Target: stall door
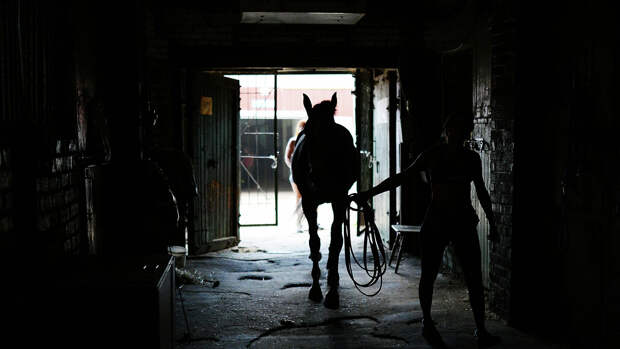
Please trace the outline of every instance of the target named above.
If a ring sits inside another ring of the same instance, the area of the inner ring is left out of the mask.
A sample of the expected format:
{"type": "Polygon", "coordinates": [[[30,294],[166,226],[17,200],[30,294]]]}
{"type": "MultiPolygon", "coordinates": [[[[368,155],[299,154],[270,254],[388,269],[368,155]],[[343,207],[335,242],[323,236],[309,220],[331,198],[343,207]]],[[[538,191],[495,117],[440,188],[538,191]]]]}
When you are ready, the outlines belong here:
{"type": "MultiPolygon", "coordinates": [[[[390,146],[389,141],[390,137],[389,128],[389,83],[388,74],[382,74],[375,78],[374,84],[373,103],[373,149],[374,162],[373,171],[373,185],[377,185],[390,176],[390,146]]],[[[385,192],[373,197],[373,205],[375,212],[375,222],[385,243],[389,243],[390,225],[390,192],[385,192]]]]}
{"type": "Polygon", "coordinates": [[[235,246],[239,241],[238,221],[239,203],[239,137],[238,133],[239,107],[239,82],[219,75],[200,73],[195,75],[192,84],[191,110],[190,151],[192,157],[199,193],[194,201],[188,241],[189,252],[194,255],[235,246]]]}

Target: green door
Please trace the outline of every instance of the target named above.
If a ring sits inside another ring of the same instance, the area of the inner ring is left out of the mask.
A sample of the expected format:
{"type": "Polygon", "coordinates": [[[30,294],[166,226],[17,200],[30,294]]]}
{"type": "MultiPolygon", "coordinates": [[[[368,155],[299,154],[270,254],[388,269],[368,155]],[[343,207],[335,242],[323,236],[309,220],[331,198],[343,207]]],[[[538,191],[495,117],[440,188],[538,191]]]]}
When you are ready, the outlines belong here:
{"type": "Polygon", "coordinates": [[[198,73],[193,76],[191,102],[191,107],[190,155],[192,159],[199,193],[193,204],[191,222],[188,233],[188,241],[189,253],[194,255],[222,249],[237,245],[239,241],[238,216],[239,212],[239,135],[238,131],[239,109],[239,82],[216,74],[198,73]]]}

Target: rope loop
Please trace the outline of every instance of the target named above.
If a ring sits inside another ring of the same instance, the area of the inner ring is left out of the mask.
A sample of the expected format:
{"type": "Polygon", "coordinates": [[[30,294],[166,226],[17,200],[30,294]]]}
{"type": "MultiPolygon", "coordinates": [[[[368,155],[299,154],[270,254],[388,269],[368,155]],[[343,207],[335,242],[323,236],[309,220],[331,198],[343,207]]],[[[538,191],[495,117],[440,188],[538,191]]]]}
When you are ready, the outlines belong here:
{"type": "Polygon", "coordinates": [[[373,210],[367,202],[357,202],[358,207],[352,207],[353,195],[349,196],[349,204],[345,215],[344,232],[345,256],[345,263],[348,274],[359,292],[367,296],[376,296],[380,291],[383,283],[382,278],[386,271],[387,267],[386,256],[380,233],[375,223],[373,210]],[[357,237],[364,233],[364,240],[362,258],[362,263],[358,260],[353,251],[351,240],[350,215],[352,211],[357,212],[361,212],[364,218],[365,226],[361,231],[359,225],[357,225],[357,237]],[[354,278],[351,258],[357,266],[365,272],[369,279],[365,282],[360,282],[354,278]],[[374,286],[377,282],[379,284],[378,289],[374,292],[365,293],[362,289],[374,286]],[[370,249],[371,255],[368,257],[368,249],[370,249]]]}

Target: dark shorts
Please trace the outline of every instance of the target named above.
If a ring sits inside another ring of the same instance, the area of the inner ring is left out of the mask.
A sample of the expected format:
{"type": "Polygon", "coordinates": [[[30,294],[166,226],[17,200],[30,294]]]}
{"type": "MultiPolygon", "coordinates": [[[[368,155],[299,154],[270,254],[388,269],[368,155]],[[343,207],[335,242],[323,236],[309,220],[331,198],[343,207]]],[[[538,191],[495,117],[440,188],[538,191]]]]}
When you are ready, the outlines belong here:
{"type": "Polygon", "coordinates": [[[477,233],[477,225],[479,220],[473,208],[454,213],[429,210],[426,215],[421,231],[421,249],[422,257],[439,258],[448,244],[452,244],[457,250],[466,254],[470,251],[475,254],[479,249],[479,241],[477,233]]]}

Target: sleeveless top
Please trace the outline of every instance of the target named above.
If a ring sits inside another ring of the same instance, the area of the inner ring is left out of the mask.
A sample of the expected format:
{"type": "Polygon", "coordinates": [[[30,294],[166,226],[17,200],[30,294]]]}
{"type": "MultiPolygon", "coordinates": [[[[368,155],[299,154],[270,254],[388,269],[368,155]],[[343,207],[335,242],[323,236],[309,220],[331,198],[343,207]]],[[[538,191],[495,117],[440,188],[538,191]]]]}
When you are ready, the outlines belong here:
{"type": "Polygon", "coordinates": [[[471,202],[471,183],[478,165],[477,154],[470,150],[463,148],[451,148],[447,145],[443,144],[430,149],[421,155],[422,164],[430,180],[432,198],[425,217],[424,224],[427,228],[431,227],[452,230],[475,226],[479,221],[471,202]]]}

